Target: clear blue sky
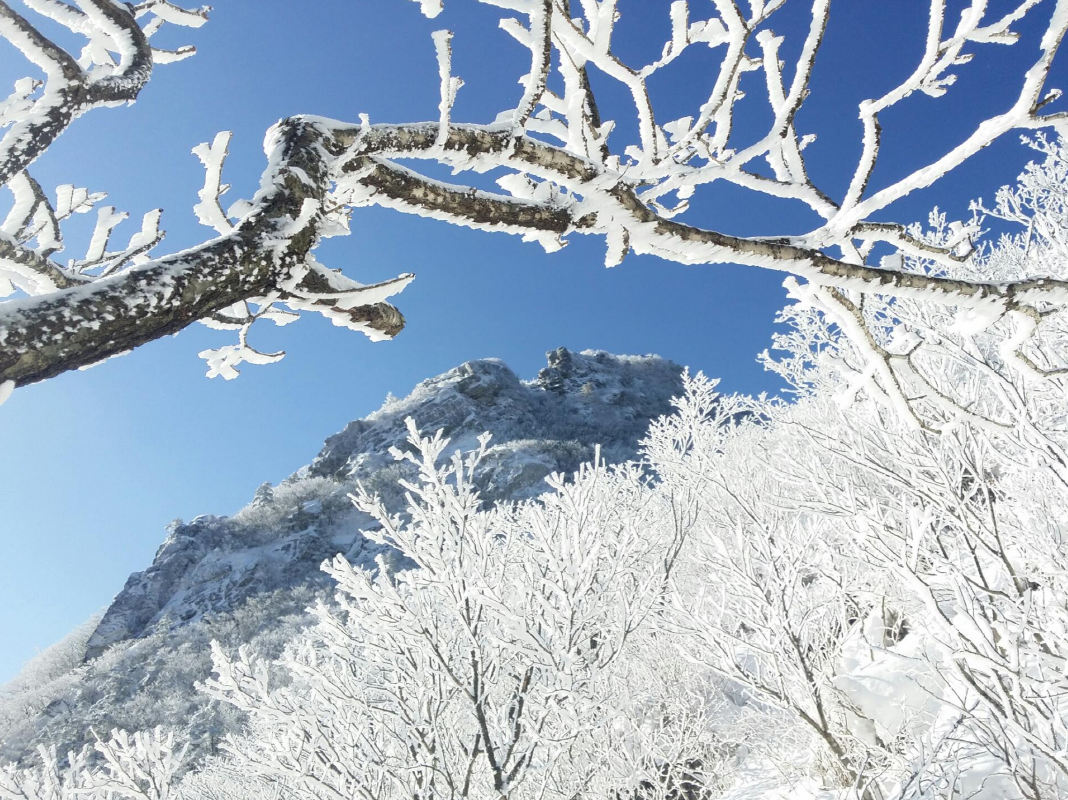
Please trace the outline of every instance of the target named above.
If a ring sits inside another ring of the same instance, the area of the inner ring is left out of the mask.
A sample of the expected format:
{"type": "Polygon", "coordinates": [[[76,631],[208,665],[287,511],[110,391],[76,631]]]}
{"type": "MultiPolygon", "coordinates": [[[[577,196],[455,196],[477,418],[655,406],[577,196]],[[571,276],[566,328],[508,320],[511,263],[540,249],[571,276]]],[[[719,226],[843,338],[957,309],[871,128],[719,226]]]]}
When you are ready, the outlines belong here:
{"type": "MultiPolygon", "coordinates": [[[[237,511],[264,480],[276,482],[314,457],[325,437],[378,407],[387,392],[404,395],[419,381],[474,357],[501,357],[522,377],[533,377],[551,347],[600,348],[619,353],[656,353],[722,378],[726,391],[778,391],[778,385],[753,359],[769,342],[775,312],[783,303],[782,275],[732,267],[683,267],[639,257],[606,271],[602,242],[581,236],[554,256],[510,236],[487,235],[386,211],[366,210],[354,215],[352,236],[326,242],[318,258],[365,283],[411,270],[419,277],[396,301],[410,322],[395,342],[374,344],[310,314],[290,327],[253,332],[262,349],[289,352],[279,365],[245,368],[237,381],[207,380],[197,351],[230,342],[229,335],[197,326],[98,367],[17,391],[0,412],[0,683],[16,674],[21,663],[109,602],[131,572],[148,566],[171,518],[237,511]]],[[[447,0],[445,14],[429,22],[406,0],[220,0],[210,23],[199,30],[176,29],[173,43],[194,42],[201,52],[185,63],[160,67],[135,107],[93,112],[76,122],[32,172],[47,188],[66,182],[110,192],[110,202],[137,215],[162,205],[168,237],[159,253],[200,242],[212,233],[197,224],[191,210],[203,173],[189,149],[224,129],[235,131],[226,177],[233,199],[252,194],[263,165],[261,145],[265,130],[280,117],[297,113],[398,122],[437,118],[437,72],[430,32],[445,26],[454,30],[454,72],[465,79],[454,114],[456,120],[483,122],[516,102],[524,54],[496,28],[498,12],[466,0],[447,0]]],[[[799,128],[820,136],[806,152],[810,170],[831,196],[840,196],[860,148],[856,102],[889,89],[912,69],[923,45],[925,0],[838,0],[799,128]]],[[[941,152],[961,139],[969,122],[1008,106],[1024,65],[1036,56],[1036,27],[1024,25],[1025,41],[1011,48],[985,46],[941,102],[918,96],[885,117],[886,144],[875,182],[880,186],[915,167],[923,153],[941,152]]],[[[1031,154],[1009,138],[933,187],[899,204],[896,220],[923,219],[934,204],[964,216],[968,199],[1011,181],[1031,154]]],[[[735,233],[799,232],[813,221],[798,209],[725,190],[696,205],[688,220],[735,233]]],[[[666,36],[668,0],[622,0],[623,55],[635,62],[655,59],[666,36]]],[[[691,111],[709,76],[698,60],[651,87],[668,120],[691,111]]],[[[612,88],[603,99],[602,116],[621,120],[614,144],[634,135],[624,96],[612,88]]],[[[15,51],[0,41],[0,87],[29,72],[15,51]]],[[[782,53],[793,59],[806,18],[783,13],[774,30],[794,38],[782,53]]],[[[766,108],[753,85],[754,100],[739,129],[765,121],[766,108]]],[[[1052,85],[1068,85],[1061,60],[1052,85]]],[[[695,18],[712,4],[692,0],[695,18]]]]}

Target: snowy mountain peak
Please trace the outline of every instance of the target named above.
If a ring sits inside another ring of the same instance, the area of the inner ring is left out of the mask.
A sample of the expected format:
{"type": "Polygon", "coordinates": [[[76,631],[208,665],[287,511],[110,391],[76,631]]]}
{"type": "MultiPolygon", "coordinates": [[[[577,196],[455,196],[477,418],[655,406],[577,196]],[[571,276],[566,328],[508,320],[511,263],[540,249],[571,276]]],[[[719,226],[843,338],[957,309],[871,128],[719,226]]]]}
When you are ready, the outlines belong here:
{"type": "Polygon", "coordinates": [[[670,399],[682,392],[681,367],[656,356],[618,356],[599,351],[572,352],[562,347],[547,353],[547,365],[532,382],[522,381],[499,359],[472,360],[418,385],[405,399],[389,398],[382,408],[328,438],[317,458],[275,487],[262,484],[248,506],[232,517],[202,515],[189,522],[172,524],[150,567],[131,576],[88,641],[87,660],[98,657],[117,642],[141,638],[160,630],[211,620],[241,607],[253,596],[304,586],[326,585],[318,565],[340,551],[356,562],[366,561],[380,552],[359,534],[371,521],[354,509],[347,496],[358,481],[380,493],[389,505],[400,503],[396,482],[408,468],[394,461],[389,448],[406,446],[405,418],[412,416],[423,431],[441,430],[451,439],[450,449],[475,447],[477,436],[487,430],[494,437],[478,478],[486,500],[517,499],[540,493],[549,473],[573,471],[601,445],[604,458],[619,461],[632,457],[650,420],[670,411],[670,399]]]}

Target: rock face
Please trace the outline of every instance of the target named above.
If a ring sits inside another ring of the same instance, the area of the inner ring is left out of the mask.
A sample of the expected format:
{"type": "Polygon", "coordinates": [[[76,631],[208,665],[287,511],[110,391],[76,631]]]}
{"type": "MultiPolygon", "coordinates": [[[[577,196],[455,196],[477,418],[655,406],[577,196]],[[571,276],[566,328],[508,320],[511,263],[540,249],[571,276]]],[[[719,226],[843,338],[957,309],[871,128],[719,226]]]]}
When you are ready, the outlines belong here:
{"type": "Polygon", "coordinates": [[[486,501],[525,498],[542,492],[545,477],[554,471],[569,472],[593,455],[594,445],[601,445],[603,458],[617,462],[632,457],[650,420],[671,411],[670,399],[682,392],[681,368],[655,356],[631,357],[591,351],[576,353],[560,348],[547,354],[548,364],[533,381],[523,382],[498,359],[471,361],[418,385],[406,399],[390,401],[381,409],[330,437],[315,460],[275,487],[261,486],[251,504],[233,517],[201,516],[188,523],[174,523],[149,568],[130,577],[88,642],[87,661],[98,657],[116,643],[142,638],[159,631],[205,621],[238,608],[255,596],[326,583],[318,565],[340,551],[356,563],[371,559],[379,551],[359,533],[372,522],[353,508],[346,495],[358,481],[380,493],[388,505],[399,506],[402,499],[395,483],[408,467],[395,462],[388,450],[406,445],[405,418],[412,416],[424,434],[441,429],[451,439],[450,450],[474,448],[477,436],[487,430],[494,437],[478,478],[486,501]]]}

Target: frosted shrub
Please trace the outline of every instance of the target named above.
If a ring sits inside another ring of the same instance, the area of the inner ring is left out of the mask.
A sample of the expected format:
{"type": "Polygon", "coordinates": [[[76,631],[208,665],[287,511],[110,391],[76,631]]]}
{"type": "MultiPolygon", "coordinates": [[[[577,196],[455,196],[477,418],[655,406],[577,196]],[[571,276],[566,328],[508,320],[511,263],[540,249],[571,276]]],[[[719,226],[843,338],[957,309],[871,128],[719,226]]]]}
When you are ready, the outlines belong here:
{"type": "MultiPolygon", "coordinates": [[[[15,679],[0,687],[0,741],[6,740],[18,726],[30,720],[51,703],[63,697],[81,674],[88,640],[103,615],[95,614],[69,634],[64,639],[41,652],[26,664],[15,679]]],[[[0,746],[0,754],[6,749],[0,746]]]]}
{"type": "Polygon", "coordinates": [[[339,482],[328,477],[316,476],[303,476],[284,481],[272,490],[270,496],[262,495],[263,499],[245,506],[235,516],[235,520],[249,527],[272,529],[278,527],[289,517],[300,510],[304,504],[314,502],[324,502],[339,493],[343,487],[339,482]]]}
{"type": "Polygon", "coordinates": [[[178,787],[176,795],[177,800],[283,800],[291,796],[284,782],[277,780],[270,781],[253,776],[239,770],[217,757],[208,760],[197,772],[189,774],[182,779],[178,787]]]}
{"type": "MultiPolygon", "coordinates": [[[[216,674],[205,686],[209,694],[249,712],[255,736],[227,744],[236,761],[254,774],[283,777],[298,796],[349,795],[373,786],[376,796],[438,795],[569,797],[589,786],[637,785],[663,767],[647,758],[625,758],[621,746],[636,711],[619,691],[654,663],[633,657],[649,644],[684,530],[673,523],[635,465],[617,468],[585,466],[570,484],[557,475],[549,481],[552,491],[537,501],[483,510],[471,482],[486,448],[437,464],[448,440],[421,437],[409,420],[413,453],[395,454],[418,468],[419,479],[403,484],[411,499],[404,520],[362,489],[353,500],[382,526],[366,535],[395,549],[415,566],[398,572],[383,568],[373,573],[352,567],[340,557],[324,566],[337,581],[339,610],[319,604],[319,623],[297,642],[283,662],[296,679],[288,689],[272,688],[266,664],[241,651],[234,659],[215,648],[216,674]]],[[[686,755],[685,726],[675,730],[680,759],[686,755]]]]}
{"type": "Polygon", "coordinates": [[[399,462],[395,462],[375,471],[364,484],[364,490],[370,495],[378,498],[385,507],[394,511],[398,511],[406,507],[405,496],[405,489],[401,482],[410,478],[415,474],[409,465],[399,462]]]}
{"type": "Polygon", "coordinates": [[[158,728],[153,731],[130,734],[121,730],[113,730],[107,739],[98,739],[93,747],[86,747],[61,757],[54,748],[41,748],[39,766],[21,768],[13,765],[0,767],[0,800],[74,800],[87,797],[99,800],[170,800],[174,797],[177,778],[185,759],[186,747],[176,743],[173,732],[167,733],[158,728]]]}

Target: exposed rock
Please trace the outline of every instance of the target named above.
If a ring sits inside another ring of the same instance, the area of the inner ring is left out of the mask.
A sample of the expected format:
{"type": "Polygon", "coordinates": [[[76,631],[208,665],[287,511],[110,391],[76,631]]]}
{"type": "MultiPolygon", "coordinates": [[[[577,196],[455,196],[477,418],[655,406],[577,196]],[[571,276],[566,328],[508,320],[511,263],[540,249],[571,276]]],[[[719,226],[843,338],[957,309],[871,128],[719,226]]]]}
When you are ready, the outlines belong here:
{"type": "Polygon", "coordinates": [[[571,377],[573,364],[570,351],[562,347],[546,353],[548,366],[540,371],[537,380],[538,384],[547,391],[563,394],[566,390],[566,381],[571,377]]]}

